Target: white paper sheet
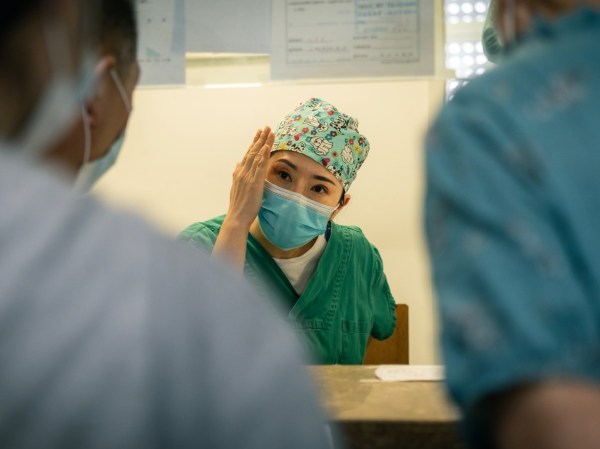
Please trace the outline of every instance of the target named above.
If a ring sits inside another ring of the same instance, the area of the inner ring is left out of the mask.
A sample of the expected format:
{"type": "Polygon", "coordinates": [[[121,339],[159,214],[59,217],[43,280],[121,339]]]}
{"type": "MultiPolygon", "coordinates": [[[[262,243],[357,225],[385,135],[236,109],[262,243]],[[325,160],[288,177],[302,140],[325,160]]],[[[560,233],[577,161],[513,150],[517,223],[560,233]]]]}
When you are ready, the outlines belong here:
{"type": "Polygon", "coordinates": [[[139,32],[138,57],[141,67],[141,76],[140,85],[176,85],[185,83],[185,4],[184,0],[137,0],[139,32]]]}
{"type": "Polygon", "coordinates": [[[270,54],[271,0],[186,0],[186,25],[187,41],[186,46],[188,52],[254,53],[270,54]]]}
{"type": "Polygon", "coordinates": [[[445,374],[444,367],[440,365],[381,365],[376,369],[375,374],[377,378],[383,381],[440,381],[444,380],[445,374]]]}
{"type": "Polygon", "coordinates": [[[272,21],[272,79],[282,79],[393,76],[406,76],[433,75],[435,70],[434,19],[434,0],[273,0],[272,21]]]}

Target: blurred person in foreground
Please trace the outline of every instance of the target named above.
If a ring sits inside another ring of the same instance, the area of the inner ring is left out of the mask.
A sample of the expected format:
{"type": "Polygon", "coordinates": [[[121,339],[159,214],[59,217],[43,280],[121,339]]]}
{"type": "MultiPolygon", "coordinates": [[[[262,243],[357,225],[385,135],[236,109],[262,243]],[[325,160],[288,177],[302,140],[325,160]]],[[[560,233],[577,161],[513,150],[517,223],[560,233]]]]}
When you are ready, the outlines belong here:
{"type": "MultiPolygon", "coordinates": [[[[272,448],[329,447],[324,421],[301,361],[298,345],[278,316],[225,269],[210,262],[208,258],[161,235],[135,217],[110,211],[92,198],[76,195],[67,180],[48,168],[60,159],[50,156],[73,129],[81,112],[81,99],[89,99],[94,85],[102,85],[93,52],[98,42],[97,22],[106,0],[25,0],[5,4],[0,18],[0,268],[0,395],[2,402],[0,445],[9,448],[196,448],[272,448]]],[[[123,109],[114,109],[113,114],[123,117],[123,109]]],[[[74,148],[82,160],[85,155],[81,148],[74,148]]]]}
{"type": "Polygon", "coordinates": [[[473,448],[600,448],[600,244],[600,180],[598,173],[600,162],[600,0],[499,0],[496,4],[494,26],[501,41],[498,67],[462,88],[440,114],[427,137],[426,228],[442,325],[441,338],[450,394],[462,410],[473,448]]]}

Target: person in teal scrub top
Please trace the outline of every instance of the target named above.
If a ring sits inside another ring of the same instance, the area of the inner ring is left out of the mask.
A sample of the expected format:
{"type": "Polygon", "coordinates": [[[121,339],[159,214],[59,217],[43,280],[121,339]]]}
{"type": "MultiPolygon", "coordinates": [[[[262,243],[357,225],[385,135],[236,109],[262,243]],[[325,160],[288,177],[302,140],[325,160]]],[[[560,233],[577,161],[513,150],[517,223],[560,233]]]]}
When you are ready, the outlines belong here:
{"type": "Polygon", "coordinates": [[[194,224],[182,231],[181,238],[211,250],[213,255],[221,258],[262,288],[267,287],[283,305],[293,326],[298,328],[317,364],[362,364],[369,338],[386,339],[393,333],[395,326],[395,302],[390,291],[379,252],[367,239],[358,227],[337,225],[333,220],[350,201],[349,189],[370,150],[368,140],[359,133],[357,120],[340,112],[331,103],[312,97],[285,117],[274,134],[268,127],[258,132],[247,154],[235,169],[228,214],[194,224]]]}
{"type": "Polygon", "coordinates": [[[429,132],[426,143],[427,192],[425,206],[425,223],[440,320],[441,345],[449,393],[460,409],[472,448],[511,449],[584,449],[600,447],[600,113],[600,0],[497,0],[494,28],[500,43],[499,66],[461,88],[441,112],[429,132]]]}

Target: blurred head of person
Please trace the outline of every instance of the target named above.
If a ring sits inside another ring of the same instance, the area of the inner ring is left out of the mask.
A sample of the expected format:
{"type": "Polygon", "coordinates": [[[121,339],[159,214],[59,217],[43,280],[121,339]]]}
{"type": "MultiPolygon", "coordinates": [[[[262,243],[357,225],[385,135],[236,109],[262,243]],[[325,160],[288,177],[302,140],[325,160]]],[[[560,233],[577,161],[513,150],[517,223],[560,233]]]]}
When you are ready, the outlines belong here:
{"type": "Polygon", "coordinates": [[[89,190],[93,185],[115,162],[124,139],[124,133],[132,108],[132,95],[139,78],[140,70],[137,60],[137,46],[138,36],[134,0],[99,0],[99,17],[96,49],[97,58],[94,64],[94,81],[93,88],[89,95],[81,100],[81,110],[76,121],[67,134],[45,154],[46,160],[57,164],[75,176],[77,188],[81,190],[89,190]]]}
{"type": "Polygon", "coordinates": [[[551,21],[556,20],[576,9],[586,6],[595,8],[600,7],[600,0],[492,0],[490,7],[493,12],[493,25],[499,34],[503,45],[509,45],[515,41],[521,34],[527,31],[532,24],[534,19],[538,17],[551,21]]]}
{"type": "Polygon", "coordinates": [[[78,109],[78,96],[87,95],[92,84],[93,76],[90,64],[98,37],[96,24],[98,11],[98,0],[21,0],[17,2],[4,2],[0,16],[0,114],[0,150],[21,154],[33,160],[38,160],[48,148],[64,135],[72,124],[78,109]]]}

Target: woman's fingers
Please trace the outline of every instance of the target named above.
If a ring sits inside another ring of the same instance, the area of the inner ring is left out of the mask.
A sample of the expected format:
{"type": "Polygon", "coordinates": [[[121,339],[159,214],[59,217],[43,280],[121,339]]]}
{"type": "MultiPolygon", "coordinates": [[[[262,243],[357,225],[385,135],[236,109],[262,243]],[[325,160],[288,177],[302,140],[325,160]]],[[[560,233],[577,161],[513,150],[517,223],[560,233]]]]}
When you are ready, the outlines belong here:
{"type": "Polygon", "coordinates": [[[257,132],[256,132],[252,142],[248,148],[247,153],[251,151],[254,147],[254,146],[260,137],[262,133],[262,130],[258,128],[257,132]]]}
{"type": "Polygon", "coordinates": [[[257,153],[264,144],[270,132],[270,128],[268,126],[263,130],[258,130],[255,135],[252,143],[249,147],[241,162],[245,166],[251,166],[253,156],[257,154],[257,153]]]}
{"type": "Polygon", "coordinates": [[[261,159],[260,161],[263,165],[267,165],[263,163],[269,159],[270,152],[271,153],[274,142],[274,133],[270,132],[263,147],[260,150],[259,154],[261,155],[261,159]]]}
{"type": "Polygon", "coordinates": [[[255,177],[261,181],[266,177],[266,172],[268,167],[268,163],[269,157],[271,150],[271,146],[266,145],[261,149],[260,153],[261,157],[256,165],[255,170],[255,177]]]}
{"type": "Polygon", "coordinates": [[[260,129],[258,129],[255,135],[253,140],[253,144],[256,143],[256,142],[259,138],[262,132],[262,130],[260,129]]]}
{"type": "Polygon", "coordinates": [[[266,140],[266,145],[268,146],[271,151],[272,148],[274,143],[275,135],[270,129],[269,132],[268,136],[266,140]]]}
{"type": "Polygon", "coordinates": [[[255,140],[243,159],[241,163],[243,167],[247,170],[253,170],[254,164],[254,160],[261,151],[265,144],[272,146],[272,141],[274,140],[274,136],[271,131],[270,127],[266,126],[263,130],[259,130],[255,136],[255,140]],[[271,142],[269,145],[269,140],[271,142]]]}
{"type": "Polygon", "coordinates": [[[251,172],[254,176],[256,175],[257,167],[263,163],[265,158],[265,150],[268,146],[264,145],[255,156],[252,163],[251,172]]]}
{"type": "Polygon", "coordinates": [[[271,133],[271,131],[270,127],[266,126],[265,126],[257,140],[254,143],[251,152],[251,154],[257,154],[265,144],[267,140],[267,139],[271,133]]]}
{"type": "Polygon", "coordinates": [[[255,152],[255,148],[257,144],[261,138],[263,133],[263,130],[259,129],[255,134],[253,140],[245,154],[243,160],[242,158],[241,164],[244,165],[247,161],[250,156],[255,152]]]}

